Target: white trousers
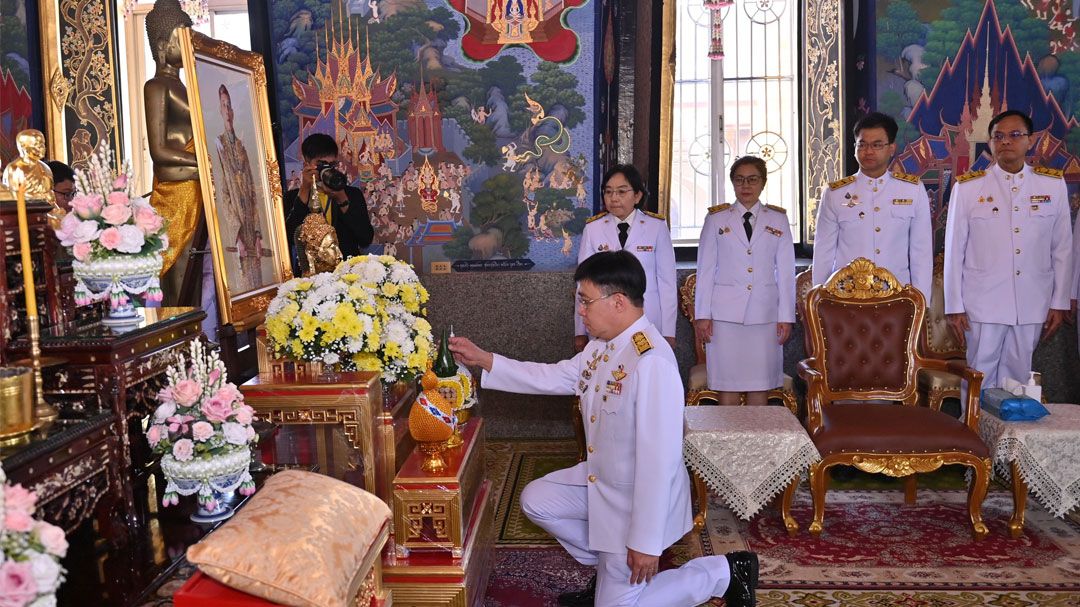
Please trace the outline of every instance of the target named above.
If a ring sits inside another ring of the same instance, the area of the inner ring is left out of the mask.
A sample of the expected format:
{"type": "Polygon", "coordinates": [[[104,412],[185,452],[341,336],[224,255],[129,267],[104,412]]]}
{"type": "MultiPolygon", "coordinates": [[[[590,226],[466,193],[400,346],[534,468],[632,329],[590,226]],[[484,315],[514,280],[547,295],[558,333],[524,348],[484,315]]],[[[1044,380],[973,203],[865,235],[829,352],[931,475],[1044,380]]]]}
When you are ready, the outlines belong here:
{"type": "Polygon", "coordinates": [[[1004,378],[1008,377],[1026,384],[1031,370],[1032,356],[1041,334],[1042,324],[1009,325],[990,323],[970,322],[971,329],[965,333],[967,343],[966,356],[968,366],[982,372],[984,376],[982,385],[983,389],[1000,387],[1004,378]]]}
{"type": "Polygon", "coordinates": [[[541,478],[533,481],[524,489],[521,498],[522,510],[529,519],[555,537],[579,563],[597,567],[595,607],[693,607],[727,591],[730,573],[726,556],[701,557],[690,561],[677,569],[660,572],[648,583],[631,585],[626,552],[614,553],[591,551],[588,547],[588,496],[586,486],[561,484],[541,478]]]}

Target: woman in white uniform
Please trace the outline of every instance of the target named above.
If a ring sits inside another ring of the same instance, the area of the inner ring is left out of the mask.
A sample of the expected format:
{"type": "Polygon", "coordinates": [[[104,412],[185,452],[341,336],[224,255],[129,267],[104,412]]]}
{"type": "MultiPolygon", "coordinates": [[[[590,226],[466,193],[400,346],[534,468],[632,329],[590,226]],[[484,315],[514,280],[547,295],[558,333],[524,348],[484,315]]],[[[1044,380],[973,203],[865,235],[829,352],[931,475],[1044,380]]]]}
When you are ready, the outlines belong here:
{"type": "MultiPolygon", "coordinates": [[[[668,225],[664,216],[640,209],[645,193],[643,181],[638,171],[632,165],[614,165],[603,176],[602,194],[606,210],[588,219],[579,244],[578,264],[597,252],[627,250],[639,260],[646,273],[645,315],[674,349],[675,329],[677,314],[677,296],[675,258],[668,225]]],[[[575,348],[579,353],[589,341],[581,316],[575,314],[575,348]]]]}
{"type": "Polygon", "coordinates": [[[746,155],[733,162],[729,173],[738,204],[722,204],[710,208],[703,227],[699,244],[694,326],[696,338],[705,343],[708,387],[721,393],[721,405],[739,404],[741,395],[745,393],[747,405],[767,405],[767,391],[782,385],[782,344],[790,337],[795,317],[795,275],[794,252],[787,214],[782,207],[761,204],[759,198],[765,184],[767,169],[763,160],[746,155]]]}

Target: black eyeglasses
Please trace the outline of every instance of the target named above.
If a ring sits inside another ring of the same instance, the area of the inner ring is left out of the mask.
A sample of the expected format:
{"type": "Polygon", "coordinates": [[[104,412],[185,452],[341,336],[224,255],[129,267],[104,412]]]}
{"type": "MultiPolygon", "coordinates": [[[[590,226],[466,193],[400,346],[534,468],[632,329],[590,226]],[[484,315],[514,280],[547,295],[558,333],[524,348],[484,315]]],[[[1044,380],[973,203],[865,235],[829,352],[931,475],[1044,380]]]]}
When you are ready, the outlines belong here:
{"type": "Polygon", "coordinates": [[[1013,131],[1008,133],[1000,132],[994,132],[991,136],[992,140],[996,142],[1002,142],[1007,138],[1013,141],[1017,141],[1024,137],[1030,136],[1030,133],[1019,131],[1013,131]]]}
{"type": "Polygon", "coordinates": [[[756,175],[750,176],[736,176],[731,178],[733,185],[740,186],[744,184],[754,186],[761,184],[763,182],[763,178],[756,175]]]}
{"type": "Polygon", "coordinates": [[[880,151],[892,144],[891,143],[878,141],[874,142],[869,142],[857,141],[855,145],[856,150],[870,149],[874,151],[880,151]]]}
{"type": "Polygon", "coordinates": [[[69,201],[73,199],[75,195],[74,190],[70,191],[62,191],[54,189],[53,188],[53,192],[56,199],[61,200],[65,200],[69,201]]]}

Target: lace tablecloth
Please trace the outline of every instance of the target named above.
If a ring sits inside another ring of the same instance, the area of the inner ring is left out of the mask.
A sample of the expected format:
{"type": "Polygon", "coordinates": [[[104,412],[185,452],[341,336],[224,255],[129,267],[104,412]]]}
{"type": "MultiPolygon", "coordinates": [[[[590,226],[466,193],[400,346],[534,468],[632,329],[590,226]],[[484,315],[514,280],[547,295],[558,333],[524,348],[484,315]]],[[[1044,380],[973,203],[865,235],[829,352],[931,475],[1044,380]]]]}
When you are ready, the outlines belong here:
{"type": "Polygon", "coordinates": [[[990,449],[995,473],[1006,479],[1010,479],[1010,464],[1015,462],[1031,494],[1055,517],[1061,517],[1080,503],[1080,406],[1071,404],[1046,404],[1051,414],[1037,421],[1019,422],[1006,422],[985,411],[979,415],[980,435],[990,449]]]}
{"type": "Polygon", "coordinates": [[[810,464],[822,459],[797,418],[784,406],[697,406],[684,409],[684,460],[740,518],[747,520],[766,505],[798,475],[803,474],[810,464]]]}

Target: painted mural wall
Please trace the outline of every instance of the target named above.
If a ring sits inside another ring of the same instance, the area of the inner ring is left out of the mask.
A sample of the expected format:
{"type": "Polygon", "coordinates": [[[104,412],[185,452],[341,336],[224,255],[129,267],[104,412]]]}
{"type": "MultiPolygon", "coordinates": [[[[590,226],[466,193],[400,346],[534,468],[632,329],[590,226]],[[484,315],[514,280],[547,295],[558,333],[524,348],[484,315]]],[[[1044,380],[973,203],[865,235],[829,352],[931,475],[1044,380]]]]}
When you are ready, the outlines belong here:
{"type": "Polygon", "coordinates": [[[27,0],[4,0],[0,5],[0,164],[5,164],[17,156],[14,136],[21,130],[33,127],[34,95],[40,95],[39,85],[32,81],[33,66],[40,63],[40,52],[30,34],[38,26],[27,0]]]}
{"type": "Polygon", "coordinates": [[[875,49],[871,60],[856,64],[864,73],[862,91],[849,101],[857,115],[876,109],[894,116],[901,125],[894,168],[921,176],[928,190],[934,214],[936,241],[941,250],[948,196],[955,178],[970,170],[983,169],[993,162],[989,149],[987,127],[993,116],[1009,108],[1027,112],[1033,119],[1035,130],[1029,164],[1064,169],[1074,213],[1080,203],[1080,128],[1080,43],[1076,28],[1080,1],[1036,0],[862,0],[856,17],[865,25],[869,23],[868,47],[875,49]]]}
{"type": "Polygon", "coordinates": [[[312,0],[275,0],[271,7],[276,113],[282,127],[286,186],[294,188],[302,166],[300,142],[312,132],[330,133],[340,145],[339,159],[353,184],[363,189],[376,233],[371,252],[382,251],[414,263],[422,272],[431,271],[433,262],[450,262],[455,271],[502,269],[560,270],[575,266],[577,244],[586,219],[593,213],[599,124],[593,110],[600,63],[595,52],[600,9],[586,0],[354,0],[329,3],[312,0]]]}

